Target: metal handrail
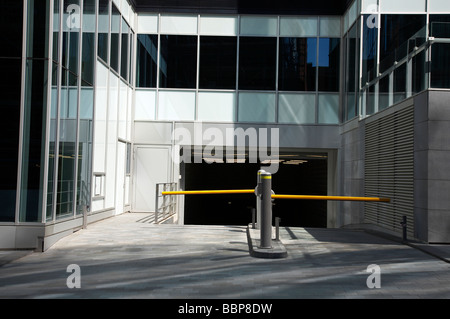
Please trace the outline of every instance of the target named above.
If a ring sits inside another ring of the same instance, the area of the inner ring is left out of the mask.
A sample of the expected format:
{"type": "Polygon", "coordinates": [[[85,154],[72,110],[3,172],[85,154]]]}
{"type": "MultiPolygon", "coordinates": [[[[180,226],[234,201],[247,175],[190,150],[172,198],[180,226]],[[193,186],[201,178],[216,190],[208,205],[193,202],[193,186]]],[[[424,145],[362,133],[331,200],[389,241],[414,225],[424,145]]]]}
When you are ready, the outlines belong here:
{"type": "MultiPolygon", "coordinates": [[[[175,196],[163,196],[168,192],[175,192],[177,187],[177,183],[156,183],[155,210],[155,223],[158,223],[161,212],[162,214],[162,221],[176,214],[176,200],[175,196]]],[[[175,195],[173,194],[166,194],[169,195],[175,195]]]]}

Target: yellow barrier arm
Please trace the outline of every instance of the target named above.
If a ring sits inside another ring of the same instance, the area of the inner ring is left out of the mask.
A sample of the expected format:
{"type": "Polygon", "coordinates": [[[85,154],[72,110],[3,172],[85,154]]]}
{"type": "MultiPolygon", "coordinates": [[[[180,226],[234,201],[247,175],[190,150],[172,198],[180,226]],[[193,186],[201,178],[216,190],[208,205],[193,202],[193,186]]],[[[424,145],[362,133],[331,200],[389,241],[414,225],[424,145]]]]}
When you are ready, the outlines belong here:
{"type": "MultiPolygon", "coordinates": [[[[272,194],[271,197],[275,199],[292,199],[315,200],[321,200],[344,201],[355,201],[378,202],[390,202],[390,198],[366,197],[337,196],[327,196],[305,195],[282,195],[272,194]]],[[[185,191],[168,191],[162,192],[162,195],[199,195],[222,194],[254,194],[256,190],[252,189],[247,190],[207,190],[185,191]]]]}

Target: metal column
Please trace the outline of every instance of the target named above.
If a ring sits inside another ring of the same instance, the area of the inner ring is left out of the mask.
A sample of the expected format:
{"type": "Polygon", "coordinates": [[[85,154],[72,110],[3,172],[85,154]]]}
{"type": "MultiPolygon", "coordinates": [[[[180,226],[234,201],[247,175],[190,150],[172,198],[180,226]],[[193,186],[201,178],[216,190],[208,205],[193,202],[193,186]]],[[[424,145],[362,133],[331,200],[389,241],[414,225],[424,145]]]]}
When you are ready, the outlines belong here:
{"type": "Polygon", "coordinates": [[[271,186],[272,179],[271,173],[265,172],[260,173],[261,181],[261,186],[260,190],[261,198],[261,208],[260,231],[260,248],[265,248],[269,249],[272,248],[272,201],[271,197],[272,193],[271,186]]]}

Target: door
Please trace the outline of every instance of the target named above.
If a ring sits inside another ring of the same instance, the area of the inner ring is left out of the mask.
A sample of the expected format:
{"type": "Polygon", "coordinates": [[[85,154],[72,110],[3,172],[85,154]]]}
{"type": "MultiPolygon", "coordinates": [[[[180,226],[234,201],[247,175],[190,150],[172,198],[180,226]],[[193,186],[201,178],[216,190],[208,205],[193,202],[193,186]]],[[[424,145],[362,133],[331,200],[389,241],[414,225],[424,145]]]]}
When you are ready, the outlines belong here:
{"type": "Polygon", "coordinates": [[[120,214],[124,212],[125,185],[126,151],[126,143],[119,141],[118,143],[117,154],[118,158],[117,159],[116,194],[116,201],[115,205],[116,209],[116,214],[120,214]]]}
{"type": "Polygon", "coordinates": [[[135,152],[135,169],[134,206],[134,211],[139,212],[155,212],[155,201],[156,183],[166,183],[170,181],[170,147],[136,147],[135,152]]]}

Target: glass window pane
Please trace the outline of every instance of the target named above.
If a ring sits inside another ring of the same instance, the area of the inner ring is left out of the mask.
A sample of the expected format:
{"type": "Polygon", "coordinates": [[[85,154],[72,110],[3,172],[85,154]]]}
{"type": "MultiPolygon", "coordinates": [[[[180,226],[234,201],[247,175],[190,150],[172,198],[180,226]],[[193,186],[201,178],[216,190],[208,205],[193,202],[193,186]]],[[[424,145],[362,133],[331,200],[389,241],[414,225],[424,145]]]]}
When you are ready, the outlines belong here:
{"type": "Polygon", "coordinates": [[[389,86],[390,76],[388,75],[379,80],[379,89],[378,100],[379,110],[382,110],[390,106],[390,84],[389,86]]]}
{"type": "Polygon", "coordinates": [[[407,40],[410,38],[426,25],[426,15],[412,15],[392,14],[390,15],[381,15],[380,46],[380,73],[384,72],[388,68],[393,65],[395,61],[399,61],[407,55],[407,40]]]}
{"type": "Polygon", "coordinates": [[[156,91],[152,90],[135,90],[135,120],[155,120],[156,98],[156,91]]]}
{"type": "Polygon", "coordinates": [[[357,75],[359,72],[359,42],[357,34],[358,34],[357,29],[355,24],[350,30],[347,37],[346,42],[346,65],[345,82],[346,116],[346,120],[349,120],[353,118],[357,115],[357,109],[356,107],[357,97],[356,93],[359,85],[358,77],[357,75]]]}
{"type": "Polygon", "coordinates": [[[276,78],[276,60],[277,40],[276,38],[262,37],[240,37],[239,62],[239,89],[244,90],[275,90],[276,78]]]}
{"type": "Polygon", "coordinates": [[[431,14],[429,17],[429,22],[430,26],[429,33],[430,31],[430,36],[437,38],[450,38],[450,14],[431,14]]]}
{"type": "Polygon", "coordinates": [[[236,89],[237,37],[216,37],[202,36],[200,39],[200,88],[205,89],[236,89]]]}
{"type": "Polygon", "coordinates": [[[22,31],[23,24],[18,22],[23,20],[23,1],[11,0],[2,0],[0,3],[0,30],[3,30],[2,35],[2,41],[4,43],[0,47],[0,57],[22,57],[22,31]],[[9,45],[4,45],[6,43],[9,45]]]}
{"type": "Polygon", "coordinates": [[[318,26],[318,21],[316,17],[292,18],[294,17],[282,17],[280,20],[280,35],[290,37],[312,37],[318,35],[317,24],[318,26]]]}
{"type": "Polygon", "coordinates": [[[395,69],[394,74],[394,89],[393,87],[394,95],[394,103],[398,103],[406,98],[406,81],[407,83],[406,74],[407,65],[408,64],[404,63],[403,64],[395,69]]]}
{"type": "Polygon", "coordinates": [[[284,91],[316,91],[316,76],[317,54],[317,38],[280,38],[279,55],[279,90],[284,91]]]}
{"type": "Polygon", "coordinates": [[[275,17],[262,17],[242,16],[241,18],[240,35],[252,35],[273,36],[277,36],[277,29],[278,19],[275,17]]]}
{"type": "MultiPolygon", "coordinates": [[[[362,84],[363,86],[367,83],[373,80],[377,75],[377,57],[378,35],[378,28],[368,26],[367,23],[363,23],[363,40],[362,73],[362,84]]],[[[369,19],[369,15],[364,15],[362,20],[366,21],[369,19]]]]}
{"type": "Polygon", "coordinates": [[[110,65],[114,70],[118,72],[119,70],[119,41],[120,23],[121,23],[119,10],[113,4],[112,8],[111,25],[111,38],[110,61],[110,65]]]}
{"type": "Polygon", "coordinates": [[[239,93],[238,120],[240,122],[274,123],[275,121],[275,94],[269,93],[239,93]]]}
{"type": "Polygon", "coordinates": [[[425,12],[426,8],[426,0],[397,0],[393,1],[382,1],[380,5],[380,11],[383,13],[396,13],[419,12],[425,12]]]}
{"type": "Polygon", "coordinates": [[[196,88],[197,58],[197,36],[161,35],[160,40],[160,88],[196,88]]]}
{"type": "Polygon", "coordinates": [[[137,20],[138,18],[138,26],[137,31],[140,33],[157,33],[158,31],[158,15],[156,14],[139,14],[137,20]]]}
{"type": "Polygon", "coordinates": [[[2,209],[0,209],[0,221],[11,222],[15,222],[16,198],[18,159],[19,132],[20,126],[20,112],[21,90],[21,73],[22,68],[21,63],[22,59],[0,59],[0,68],[4,73],[9,75],[0,77],[0,93],[2,97],[0,100],[0,108],[5,116],[0,116],[0,153],[2,157],[2,161],[0,161],[0,169],[2,173],[2,177],[0,180],[0,201],[2,204],[2,209]]]}
{"type": "Polygon", "coordinates": [[[156,88],[157,72],[158,46],[158,35],[137,34],[137,39],[136,76],[136,86],[139,87],[156,88]]]}
{"type": "Polygon", "coordinates": [[[92,143],[93,139],[92,132],[93,111],[94,99],[94,90],[91,88],[82,88],[80,95],[80,120],[78,152],[78,165],[77,188],[77,202],[76,209],[78,214],[83,213],[85,206],[87,211],[90,211],[91,185],[92,167],[91,169],[92,149],[92,143]]]}
{"type": "Polygon", "coordinates": [[[43,60],[29,59],[26,64],[26,74],[24,111],[23,138],[22,178],[21,185],[20,221],[26,221],[33,222],[40,221],[42,207],[40,205],[43,194],[43,170],[45,166],[43,162],[44,158],[45,142],[43,132],[45,132],[45,119],[47,100],[46,92],[47,82],[41,80],[47,77],[47,72],[48,60],[43,60]]]}
{"type": "Polygon", "coordinates": [[[320,31],[320,36],[329,37],[340,37],[341,33],[341,20],[340,18],[336,18],[320,17],[320,25],[319,23],[320,31]]]}
{"type": "Polygon", "coordinates": [[[59,144],[58,165],[57,190],[56,217],[60,218],[73,215],[73,206],[75,190],[75,165],[76,143],[76,119],[78,96],[76,88],[66,88],[61,88],[60,123],[59,132],[60,140],[59,144]]]}
{"type": "Polygon", "coordinates": [[[318,124],[339,124],[339,94],[319,94],[318,101],[318,124]]]}
{"type": "Polygon", "coordinates": [[[235,36],[238,34],[237,27],[238,21],[237,17],[229,16],[230,17],[204,16],[200,16],[200,29],[199,33],[202,35],[214,35],[231,36],[235,36]]]}
{"type": "MultiPolygon", "coordinates": [[[[44,58],[48,57],[48,37],[49,5],[49,1],[37,1],[27,0],[27,57],[44,58]]],[[[65,0],[65,9],[71,4],[79,5],[78,0],[65,0]]],[[[64,16],[66,20],[69,18],[69,14],[67,12],[64,16]]],[[[73,25],[74,28],[80,28],[79,24],[77,25],[73,25]]],[[[9,26],[4,30],[9,30],[10,26],[9,26]]],[[[2,38],[3,45],[6,43],[2,38]]],[[[22,38],[21,34],[20,37],[16,41],[22,38]]],[[[17,21],[12,24],[18,24],[17,21]]]]}
{"type": "Polygon", "coordinates": [[[429,12],[450,12],[450,2],[447,0],[428,0],[429,6],[429,12]]]}
{"type": "Polygon", "coordinates": [[[426,50],[423,50],[423,51],[415,56],[412,61],[412,93],[417,93],[422,91],[426,89],[427,88],[427,84],[426,61],[426,50]]]}
{"type": "Polygon", "coordinates": [[[193,16],[175,15],[173,16],[161,16],[161,33],[166,34],[197,34],[197,16],[193,16]]]}
{"type": "Polygon", "coordinates": [[[198,107],[198,113],[197,120],[204,121],[228,122],[232,122],[236,119],[234,117],[235,111],[236,97],[236,93],[228,93],[206,92],[200,92],[198,96],[199,96],[198,107]]]}
{"type": "Polygon", "coordinates": [[[434,43],[432,46],[431,75],[431,88],[450,88],[450,43],[434,43]]]}
{"type": "Polygon", "coordinates": [[[320,38],[319,41],[318,69],[319,78],[318,81],[318,91],[339,92],[340,66],[340,38],[320,38]]]}
{"type": "Polygon", "coordinates": [[[122,17],[121,41],[121,67],[120,75],[126,80],[128,80],[128,68],[129,64],[128,62],[129,36],[129,27],[125,20],[122,17]]]}
{"type": "Polygon", "coordinates": [[[316,100],[315,94],[279,94],[279,117],[278,119],[279,123],[311,124],[315,123],[316,111],[315,99],[316,100]]]}
{"type": "Polygon", "coordinates": [[[195,116],[195,92],[177,92],[159,91],[158,118],[160,120],[194,120],[195,116]]]}
{"type": "Polygon", "coordinates": [[[109,0],[99,0],[99,6],[98,11],[99,9],[98,24],[98,56],[107,63],[108,60],[108,45],[109,23],[109,0]]]}

